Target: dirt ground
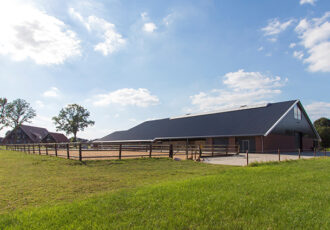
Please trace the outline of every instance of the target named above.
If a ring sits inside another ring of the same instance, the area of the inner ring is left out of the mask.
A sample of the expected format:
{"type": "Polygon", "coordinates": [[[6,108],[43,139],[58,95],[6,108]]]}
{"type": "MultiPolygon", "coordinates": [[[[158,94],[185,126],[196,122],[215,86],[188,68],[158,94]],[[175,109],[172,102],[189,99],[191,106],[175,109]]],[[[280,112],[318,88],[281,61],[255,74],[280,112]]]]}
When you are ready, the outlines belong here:
{"type": "MultiPolygon", "coordinates": [[[[100,160],[119,159],[119,152],[118,150],[98,151],[89,151],[83,150],[82,153],[82,160],[100,160]]],[[[138,158],[148,158],[149,156],[149,151],[122,151],[121,154],[121,159],[138,158]]],[[[169,157],[169,155],[168,151],[164,151],[162,152],[158,151],[154,151],[151,156],[154,157],[169,157]]],[[[70,150],[69,155],[71,160],[72,159],[79,159],[79,151],[77,150],[70,150]]],[[[182,152],[178,152],[180,153],[174,153],[174,158],[180,159],[181,160],[185,160],[186,158],[186,154],[182,152]]],[[[67,154],[66,150],[59,150],[57,151],[58,157],[67,158],[67,154]]],[[[48,155],[55,156],[55,151],[53,150],[48,150],[48,155]]],[[[44,149],[42,152],[41,150],[41,155],[46,155],[46,151],[44,149]]],[[[36,155],[39,152],[35,152],[36,155]]]]}

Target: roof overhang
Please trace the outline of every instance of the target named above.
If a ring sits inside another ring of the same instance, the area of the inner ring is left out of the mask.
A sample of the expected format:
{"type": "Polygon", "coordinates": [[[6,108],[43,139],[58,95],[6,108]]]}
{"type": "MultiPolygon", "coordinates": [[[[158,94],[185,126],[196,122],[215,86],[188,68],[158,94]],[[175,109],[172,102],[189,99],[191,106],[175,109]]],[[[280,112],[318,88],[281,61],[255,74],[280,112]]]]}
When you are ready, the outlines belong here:
{"type": "Polygon", "coordinates": [[[259,134],[249,134],[231,135],[217,135],[199,136],[186,136],[168,137],[158,137],[153,139],[143,140],[124,140],[106,141],[99,141],[97,140],[92,143],[120,143],[139,142],[152,142],[164,140],[176,140],[180,139],[184,140],[189,139],[211,138],[224,137],[238,137],[257,136],[261,136],[265,135],[261,133],[259,134]]]}

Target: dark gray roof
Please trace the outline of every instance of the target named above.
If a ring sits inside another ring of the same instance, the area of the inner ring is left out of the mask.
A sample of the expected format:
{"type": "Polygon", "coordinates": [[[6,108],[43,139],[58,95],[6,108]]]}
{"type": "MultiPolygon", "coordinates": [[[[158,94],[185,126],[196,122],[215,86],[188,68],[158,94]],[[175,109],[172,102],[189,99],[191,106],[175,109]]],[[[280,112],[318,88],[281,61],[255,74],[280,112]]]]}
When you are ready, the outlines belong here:
{"type": "Polygon", "coordinates": [[[147,141],[161,139],[172,139],[202,137],[229,136],[250,136],[265,135],[268,130],[287,112],[290,107],[297,103],[297,100],[288,101],[275,103],[268,103],[267,105],[261,106],[223,112],[212,113],[190,116],[186,116],[175,118],[170,118],[147,121],[140,124],[126,131],[117,131],[96,141],[147,141]]]}
{"type": "Polygon", "coordinates": [[[37,143],[39,142],[49,133],[47,129],[33,126],[21,125],[20,127],[29,137],[32,141],[37,143]]]}
{"type": "Polygon", "coordinates": [[[48,135],[50,135],[54,139],[56,143],[62,143],[69,142],[69,140],[65,135],[61,133],[49,132],[43,139],[47,138],[48,135]]]}

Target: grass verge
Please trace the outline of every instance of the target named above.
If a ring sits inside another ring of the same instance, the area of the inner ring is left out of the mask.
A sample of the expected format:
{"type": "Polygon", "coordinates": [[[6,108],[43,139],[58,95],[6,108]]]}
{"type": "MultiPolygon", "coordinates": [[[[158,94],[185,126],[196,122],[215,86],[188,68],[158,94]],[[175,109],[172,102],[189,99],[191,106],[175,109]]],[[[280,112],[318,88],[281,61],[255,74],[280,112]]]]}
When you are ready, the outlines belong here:
{"type": "MultiPolygon", "coordinates": [[[[231,168],[198,176],[183,176],[184,180],[160,180],[154,183],[147,183],[142,186],[135,186],[128,188],[123,187],[116,191],[102,194],[84,199],[77,199],[71,203],[60,203],[55,205],[30,208],[0,215],[0,229],[330,229],[330,158],[321,158],[278,163],[258,164],[253,167],[231,168]]],[[[159,160],[166,165],[178,165],[187,163],[164,160],[159,160]]],[[[149,160],[123,162],[129,164],[139,162],[157,164],[157,160],[149,160]]],[[[195,167],[204,167],[207,172],[209,165],[197,164],[187,162],[195,167]]],[[[176,175],[184,174],[183,170],[176,175]]],[[[96,162],[92,164],[100,164],[96,162]]]]}

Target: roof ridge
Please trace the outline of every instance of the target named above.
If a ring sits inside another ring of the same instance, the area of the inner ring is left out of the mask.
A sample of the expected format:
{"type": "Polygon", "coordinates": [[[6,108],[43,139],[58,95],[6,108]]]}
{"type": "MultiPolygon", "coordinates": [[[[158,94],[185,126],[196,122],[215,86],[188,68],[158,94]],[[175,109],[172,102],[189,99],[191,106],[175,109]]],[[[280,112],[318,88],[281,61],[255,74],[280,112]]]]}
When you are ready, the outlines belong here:
{"type": "Polygon", "coordinates": [[[247,105],[243,105],[231,108],[219,110],[215,110],[206,112],[202,112],[198,113],[174,116],[167,119],[173,120],[171,119],[177,119],[191,117],[207,115],[216,114],[221,113],[238,111],[252,109],[266,107],[273,104],[283,103],[290,102],[299,101],[299,99],[295,100],[291,100],[278,102],[271,102],[255,104],[247,105]]]}

